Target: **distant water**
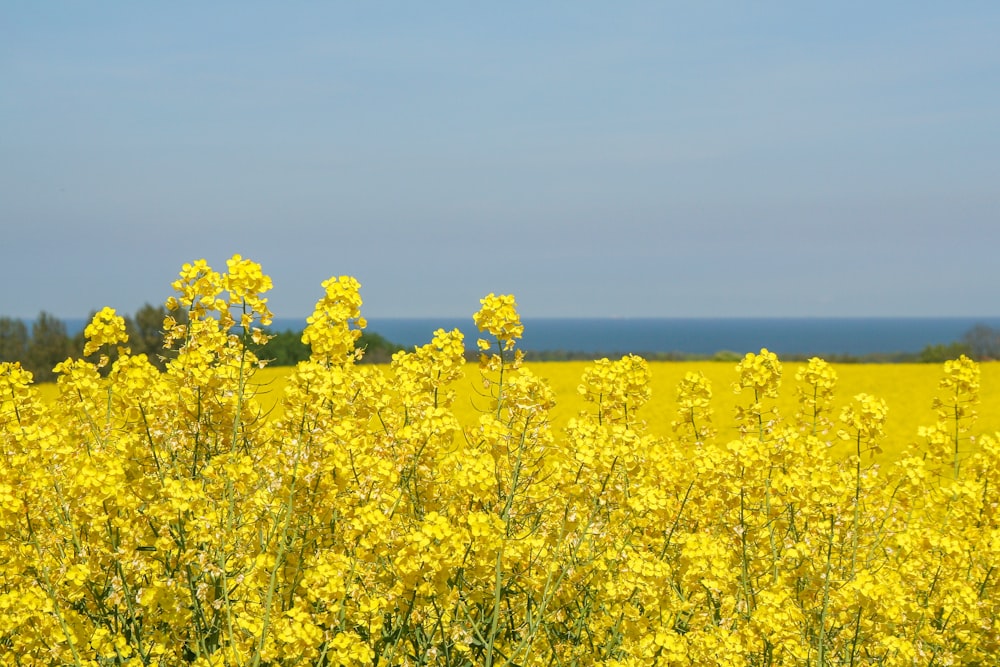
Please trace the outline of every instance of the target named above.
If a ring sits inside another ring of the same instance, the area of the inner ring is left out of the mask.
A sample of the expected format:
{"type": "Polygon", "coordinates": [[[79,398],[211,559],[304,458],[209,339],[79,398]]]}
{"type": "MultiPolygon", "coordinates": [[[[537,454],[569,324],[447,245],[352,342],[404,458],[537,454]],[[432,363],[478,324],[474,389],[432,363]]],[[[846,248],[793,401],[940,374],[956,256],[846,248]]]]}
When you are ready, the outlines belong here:
{"type": "MultiPolygon", "coordinates": [[[[630,353],[643,354],[672,353],[712,355],[720,351],[743,353],[765,347],[781,355],[862,355],[918,352],[928,345],[953,343],[977,323],[1000,329],[1000,317],[960,318],[560,318],[524,318],[525,333],[520,348],[529,351],[560,351],[610,355],[630,353]]],[[[369,318],[367,329],[407,348],[428,343],[436,330],[458,328],[466,335],[467,347],[473,348],[479,335],[471,317],[463,318],[369,318]]],[[[300,330],[305,326],[305,318],[277,318],[271,328],[277,331],[300,330]]],[[[84,328],[85,320],[66,320],[67,328],[72,334],[84,328]]]]}
{"type": "MultiPolygon", "coordinates": [[[[977,323],[1000,329],[1000,317],[984,318],[714,318],[524,319],[525,332],[520,347],[527,351],[568,351],[595,354],[635,354],[676,353],[710,356],[720,351],[743,353],[765,347],[781,355],[861,355],[885,353],[916,353],[928,345],[953,343],[977,323]]],[[[480,335],[470,318],[410,319],[371,318],[367,329],[408,348],[429,342],[435,330],[459,328],[465,335],[469,348],[480,335]]],[[[275,328],[301,328],[302,321],[293,321],[288,327],[279,320],[275,328]]]]}

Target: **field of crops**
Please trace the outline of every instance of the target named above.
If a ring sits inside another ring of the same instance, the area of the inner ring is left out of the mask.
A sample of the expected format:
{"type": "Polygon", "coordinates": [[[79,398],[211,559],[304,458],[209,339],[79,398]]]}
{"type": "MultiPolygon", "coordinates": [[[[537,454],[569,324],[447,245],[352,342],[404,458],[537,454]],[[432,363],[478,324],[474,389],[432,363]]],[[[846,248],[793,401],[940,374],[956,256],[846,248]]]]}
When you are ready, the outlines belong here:
{"type": "MultiPolygon", "coordinates": [[[[940,393],[938,384],[942,377],[942,366],[933,364],[843,364],[832,366],[839,377],[831,409],[836,415],[856,394],[867,393],[884,399],[888,408],[881,461],[893,461],[910,445],[918,442],[918,429],[937,422],[937,414],[933,407],[934,398],[940,393]]],[[[687,373],[702,373],[712,388],[713,421],[720,438],[739,438],[739,427],[735,415],[741,400],[731,387],[737,378],[735,362],[692,361],[688,362],[649,362],[651,398],[638,414],[653,435],[669,438],[674,432],[671,423],[677,419],[677,390],[687,373]]],[[[562,430],[570,418],[592,408],[578,391],[584,373],[591,362],[526,362],[526,367],[548,384],[555,394],[555,403],[549,414],[554,430],[562,430]]],[[[460,424],[474,424],[490,399],[482,396],[482,382],[477,365],[469,364],[453,385],[457,395],[452,408],[460,424]]],[[[990,434],[1000,431],[1000,362],[981,364],[980,400],[985,408],[979,411],[975,432],[990,434]]],[[[291,368],[265,368],[254,376],[254,384],[259,387],[257,397],[264,409],[275,415],[281,413],[280,398],[291,368]]],[[[795,376],[806,363],[784,363],[785,387],[775,402],[779,413],[791,419],[800,408],[795,392],[795,376]]],[[[849,447],[831,431],[828,435],[831,447],[840,454],[849,454],[849,447]]],[[[391,378],[392,368],[388,365],[379,367],[385,376],[391,378]]],[[[56,395],[55,386],[43,390],[48,397],[56,395]]]]}
{"type": "Polygon", "coordinates": [[[461,334],[447,331],[385,367],[359,365],[354,347],[362,321],[358,283],[347,277],[328,280],[304,335],[313,356],[293,369],[263,369],[248,347],[271,317],[264,295],[271,283],[257,264],[236,256],[222,274],[199,262],[184,266],[168,307],[188,311],[187,324],[164,322],[175,357],[163,373],[126,349],[123,320],[110,308],[99,312],[87,330],[89,352],[122,348],[116,361],[66,360],[57,387],[36,387],[18,364],[0,364],[0,665],[897,665],[994,664],[1000,645],[1000,455],[996,364],[980,367],[965,357],[940,367],[785,364],[764,349],[735,364],[648,364],[637,356],[584,364],[523,364],[516,346],[522,329],[512,296],[487,295],[474,318],[483,335],[480,364],[466,364],[461,334]]]}

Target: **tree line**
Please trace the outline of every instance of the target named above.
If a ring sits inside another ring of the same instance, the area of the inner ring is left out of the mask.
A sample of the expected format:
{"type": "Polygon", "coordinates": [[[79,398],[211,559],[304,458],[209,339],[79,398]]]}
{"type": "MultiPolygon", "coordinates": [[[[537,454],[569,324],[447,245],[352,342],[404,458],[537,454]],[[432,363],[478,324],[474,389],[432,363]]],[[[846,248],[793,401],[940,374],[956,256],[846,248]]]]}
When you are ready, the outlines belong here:
{"type": "MultiPolygon", "coordinates": [[[[0,317],[0,361],[19,361],[23,367],[32,372],[36,382],[49,382],[55,379],[54,367],[68,357],[82,357],[86,340],[83,331],[69,335],[65,322],[43,310],[29,327],[23,320],[7,317],[0,317]]],[[[152,363],[163,369],[169,352],[163,349],[163,322],[167,312],[165,307],[146,304],[133,315],[124,317],[129,338],[128,345],[134,354],[146,354],[152,363]]],[[[92,359],[97,360],[100,354],[94,354],[92,359]]]]}
{"type": "Polygon", "coordinates": [[[928,346],[922,351],[920,360],[934,363],[954,359],[963,354],[977,361],[983,361],[1000,360],[1000,330],[983,324],[976,324],[965,333],[960,340],[949,344],[928,346]]]}
{"type": "MultiPolygon", "coordinates": [[[[0,361],[17,361],[33,373],[36,382],[48,382],[56,379],[52,369],[68,357],[82,357],[85,343],[83,331],[70,335],[64,322],[43,310],[29,327],[23,320],[0,316],[0,361]]],[[[951,343],[928,345],[918,353],[894,353],[857,357],[835,356],[827,357],[827,361],[840,363],[861,362],[910,362],[939,363],[965,355],[977,361],[1000,360],[1000,330],[983,324],[977,324],[964,333],[960,339],[951,343]]],[[[164,306],[154,306],[147,303],[132,315],[124,317],[132,354],[146,354],[150,361],[162,370],[173,352],[163,348],[162,324],[168,312],[164,306]]],[[[255,355],[277,366],[291,366],[309,357],[309,349],[301,340],[301,331],[286,330],[277,332],[269,331],[271,338],[267,343],[254,349],[255,355]]],[[[394,353],[404,348],[375,333],[364,331],[357,345],[366,350],[362,361],[369,363],[388,363],[394,353]]],[[[531,360],[565,360],[592,359],[594,355],[561,351],[530,351],[526,356],[531,360]]],[[[686,354],[651,355],[648,360],[675,360],[692,358],[686,354]]],[[[710,358],[718,360],[730,360],[721,352],[710,358]]],[[[91,360],[96,361],[99,354],[91,355],[91,360]]],[[[473,350],[469,359],[477,357],[473,350]]],[[[733,355],[733,360],[739,360],[739,355],[733,355]]],[[[184,314],[172,313],[177,318],[184,314]]]]}
{"type": "MultiPolygon", "coordinates": [[[[24,320],[8,317],[0,317],[0,362],[16,361],[32,373],[36,382],[53,382],[56,376],[52,369],[68,357],[82,358],[86,340],[82,329],[71,336],[64,321],[43,310],[29,326],[24,320]]],[[[162,370],[173,353],[163,347],[163,320],[169,314],[181,321],[183,313],[168,313],[165,306],[154,306],[147,303],[132,315],[123,315],[129,339],[128,345],[133,355],[146,354],[150,362],[162,370]]],[[[278,366],[293,365],[309,357],[309,349],[301,340],[302,332],[286,331],[267,331],[272,337],[266,344],[252,347],[258,357],[278,366]]],[[[363,332],[357,347],[366,349],[362,362],[373,363],[387,363],[395,352],[404,349],[376,333],[363,332]]],[[[96,353],[89,358],[95,362],[101,353],[96,353]]],[[[110,356],[114,360],[117,353],[113,350],[110,356]]]]}

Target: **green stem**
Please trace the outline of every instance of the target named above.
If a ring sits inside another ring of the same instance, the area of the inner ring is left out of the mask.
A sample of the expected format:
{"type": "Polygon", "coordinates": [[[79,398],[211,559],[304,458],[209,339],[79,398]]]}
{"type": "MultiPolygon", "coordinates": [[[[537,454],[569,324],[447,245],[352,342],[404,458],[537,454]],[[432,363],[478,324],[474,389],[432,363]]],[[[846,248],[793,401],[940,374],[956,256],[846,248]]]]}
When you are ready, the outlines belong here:
{"type": "Polygon", "coordinates": [[[497,399],[497,412],[496,417],[500,420],[503,404],[503,392],[504,388],[503,383],[504,377],[504,373],[506,366],[503,347],[501,342],[498,337],[497,341],[498,351],[499,349],[500,366],[498,382],[497,399]]]}
{"type": "Polygon", "coordinates": [[[823,588],[823,597],[820,617],[819,622],[820,624],[818,642],[818,658],[817,667],[824,667],[826,663],[825,628],[825,622],[828,609],[830,594],[830,575],[832,563],[832,556],[834,537],[835,521],[835,517],[831,514],[829,518],[830,525],[827,554],[825,566],[823,588]]]}
{"type": "Polygon", "coordinates": [[[851,576],[853,577],[856,571],[856,560],[858,548],[858,536],[860,516],[861,474],[861,434],[859,430],[857,438],[857,458],[855,466],[855,490],[853,508],[852,546],[851,561],[851,576]]]}
{"type": "Polygon", "coordinates": [[[959,477],[959,470],[960,466],[959,459],[960,422],[959,403],[959,396],[957,388],[956,392],[954,408],[954,420],[955,424],[954,437],[954,457],[953,461],[954,469],[954,476],[957,481],[959,477]]]}
{"type": "Polygon", "coordinates": [[[45,591],[52,603],[55,614],[58,620],[65,639],[69,646],[76,666],[82,665],[81,658],[75,645],[67,623],[60,609],[60,605],[46,567],[42,562],[43,554],[34,531],[30,517],[27,512],[28,502],[25,497],[26,518],[31,542],[39,558],[39,568],[43,581],[45,591]]]}
{"type": "Polygon", "coordinates": [[[266,638],[270,628],[272,605],[277,584],[278,571],[283,562],[287,548],[287,538],[293,514],[295,491],[301,446],[300,444],[295,456],[292,469],[288,499],[284,508],[284,521],[278,541],[278,552],[270,575],[268,587],[265,598],[265,613],[258,643],[251,662],[251,667],[259,667],[266,638]]]}
{"type": "Polygon", "coordinates": [[[749,620],[753,608],[752,599],[752,595],[749,572],[749,558],[747,546],[747,531],[745,496],[746,491],[743,482],[743,477],[746,469],[741,469],[740,507],[739,514],[739,519],[741,550],[741,582],[742,592],[746,608],[744,614],[744,619],[749,620]]]}
{"type": "Polygon", "coordinates": [[[503,543],[501,543],[495,562],[494,585],[494,595],[489,634],[487,638],[486,647],[487,651],[485,660],[484,667],[492,667],[493,661],[494,646],[498,630],[502,592],[503,573],[502,569],[503,543]]]}

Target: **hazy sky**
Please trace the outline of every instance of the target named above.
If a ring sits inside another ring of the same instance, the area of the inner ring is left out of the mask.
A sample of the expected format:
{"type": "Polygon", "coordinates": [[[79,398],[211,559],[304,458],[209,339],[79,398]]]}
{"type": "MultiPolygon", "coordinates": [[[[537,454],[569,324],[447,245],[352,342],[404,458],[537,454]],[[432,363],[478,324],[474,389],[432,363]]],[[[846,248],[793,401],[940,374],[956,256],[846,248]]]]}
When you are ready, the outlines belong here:
{"type": "Polygon", "coordinates": [[[31,318],[43,309],[62,317],[80,317],[106,304],[125,312],[166,299],[181,264],[203,257],[219,270],[234,252],[259,261],[275,281],[270,304],[278,317],[306,316],[332,274],[359,278],[367,316],[470,316],[486,292],[515,293],[524,316],[751,316],[1000,315],[1000,3],[990,2],[302,2],[70,2],[1,0],[0,5],[0,314],[31,318]]]}

